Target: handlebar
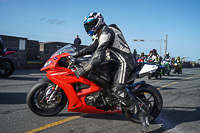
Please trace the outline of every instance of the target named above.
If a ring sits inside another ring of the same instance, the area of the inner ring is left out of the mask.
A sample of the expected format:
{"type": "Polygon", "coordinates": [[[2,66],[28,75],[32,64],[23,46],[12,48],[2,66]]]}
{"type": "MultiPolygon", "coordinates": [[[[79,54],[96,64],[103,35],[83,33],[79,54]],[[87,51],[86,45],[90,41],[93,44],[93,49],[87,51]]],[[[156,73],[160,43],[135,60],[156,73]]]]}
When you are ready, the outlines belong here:
{"type": "Polygon", "coordinates": [[[67,59],[67,61],[69,64],[68,68],[70,68],[72,72],[75,72],[76,66],[75,64],[77,64],[77,62],[76,58],[72,56],[68,56],[67,59]]]}

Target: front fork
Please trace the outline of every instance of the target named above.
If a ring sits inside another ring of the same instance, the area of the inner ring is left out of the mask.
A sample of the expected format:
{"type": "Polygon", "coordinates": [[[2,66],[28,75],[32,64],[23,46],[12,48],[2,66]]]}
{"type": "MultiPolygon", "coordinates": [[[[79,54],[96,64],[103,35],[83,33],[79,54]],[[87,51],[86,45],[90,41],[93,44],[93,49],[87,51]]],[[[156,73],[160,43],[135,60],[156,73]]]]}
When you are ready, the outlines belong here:
{"type": "Polygon", "coordinates": [[[47,98],[47,102],[49,105],[53,99],[54,97],[55,96],[59,89],[59,86],[58,85],[56,85],[55,89],[53,89],[53,87],[49,90],[46,92],[46,96],[48,96],[51,93],[51,95],[49,96],[49,98],[47,98]],[[52,91],[53,91],[53,92],[52,91]],[[52,92],[52,93],[51,92],[52,92]]]}

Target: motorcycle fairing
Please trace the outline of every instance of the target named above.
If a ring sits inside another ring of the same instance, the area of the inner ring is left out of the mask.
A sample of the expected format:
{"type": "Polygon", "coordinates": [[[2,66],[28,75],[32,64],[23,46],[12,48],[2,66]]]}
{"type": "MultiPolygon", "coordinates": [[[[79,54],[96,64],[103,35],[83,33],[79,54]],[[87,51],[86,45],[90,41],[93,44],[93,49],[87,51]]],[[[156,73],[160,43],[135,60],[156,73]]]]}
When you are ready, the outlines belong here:
{"type": "Polygon", "coordinates": [[[143,77],[147,75],[149,74],[147,73],[152,73],[156,71],[158,68],[158,66],[153,64],[145,64],[142,68],[139,73],[139,77],[143,77]]]}
{"type": "Polygon", "coordinates": [[[61,53],[63,54],[56,55],[51,57],[47,62],[49,62],[47,66],[46,64],[41,70],[42,71],[46,71],[47,73],[46,75],[48,79],[57,85],[62,89],[63,89],[65,93],[68,98],[68,111],[72,112],[99,113],[121,113],[121,110],[110,111],[106,111],[99,109],[95,108],[97,107],[87,105],[85,101],[86,96],[90,94],[94,93],[101,90],[102,88],[93,82],[89,80],[83,76],[81,76],[78,78],[76,78],[75,74],[70,69],[62,67],[60,67],[58,62],[59,62],[60,59],[66,57],[70,55],[69,53],[61,53]],[[75,83],[80,83],[85,84],[89,86],[89,88],[80,90],[81,91],[76,92],[75,88],[74,88],[73,84],[77,84],[75,83]]]}
{"type": "Polygon", "coordinates": [[[8,51],[6,52],[1,55],[0,56],[5,56],[9,54],[15,53],[17,51],[8,51]]]}

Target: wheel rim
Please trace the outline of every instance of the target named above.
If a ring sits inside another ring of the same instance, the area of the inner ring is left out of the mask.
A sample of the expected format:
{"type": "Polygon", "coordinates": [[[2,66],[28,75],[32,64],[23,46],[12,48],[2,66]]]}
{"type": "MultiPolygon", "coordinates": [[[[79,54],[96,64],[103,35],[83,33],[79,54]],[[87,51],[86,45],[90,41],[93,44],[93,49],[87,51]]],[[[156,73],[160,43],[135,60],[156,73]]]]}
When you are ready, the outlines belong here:
{"type": "Polygon", "coordinates": [[[137,93],[136,96],[136,98],[137,96],[140,100],[137,100],[137,101],[141,107],[147,111],[151,114],[154,110],[156,105],[156,102],[154,96],[148,92],[140,91],[142,92],[137,93]],[[140,99],[141,100],[143,101],[141,103],[140,99]]]}
{"type": "Polygon", "coordinates": [[[36,92],[34,96],[34,98],[33,102],[37,108],[44,111],[48,111],[53,110],[61,103],[62,98],[62,94],[59,89],[59,91],[58,91],[56,95],[54,95],[53,99],[49,104],[47,101],[49,97],[46,94],[52,86],[48,86],[47,88],[43,88],[37,91],[36,92]]]}

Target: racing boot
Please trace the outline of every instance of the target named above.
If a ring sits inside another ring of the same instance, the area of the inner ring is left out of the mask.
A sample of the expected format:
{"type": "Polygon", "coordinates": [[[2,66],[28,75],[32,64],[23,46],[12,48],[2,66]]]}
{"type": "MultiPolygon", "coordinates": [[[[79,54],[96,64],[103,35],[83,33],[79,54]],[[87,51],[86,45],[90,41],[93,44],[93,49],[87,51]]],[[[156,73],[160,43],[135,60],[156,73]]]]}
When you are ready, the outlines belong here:
{"type": "Polygon", "coordinates": [[[146,132],[148,129],[150,124],[149,123],[149,116],[148,112],[143,109],[137,102],[135,98],[132,94],[128,93],[129,99],[130,97],[129,102],[129,104],[126,104],[131,106],[127,106],[130,112],[135,114],[137,115],[139,120],[140,120],[141,126],[141,130],[142,132],[146,132]]]}
{"type": "Polygon", "coordinates": [[[148,130],[149,126],[149,115],[147,111],[146,111],[138,104],[136,99],[131,93],[124,90],[118,90],[116,91],[115,92],[116,96],[121,100],[122,104],[126,106],[130,112],[135,114],[139,117],[138,118],[140,121],[142,127],[141,131],[144,132],[148,130]]]}
{"type": "Polygon", "coordinates": [[[142,127],[141,131],[144,132],[146,132],[148,129],[150,124],[149,123],[149,114],[145,111],[139,106],[139,109],[137,113],[136,113],[138,117],[138,118],[140,121],[142,127]]]}

